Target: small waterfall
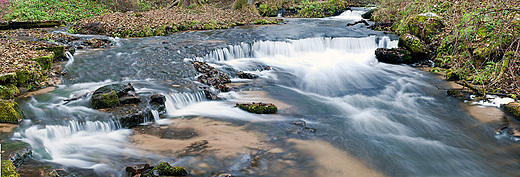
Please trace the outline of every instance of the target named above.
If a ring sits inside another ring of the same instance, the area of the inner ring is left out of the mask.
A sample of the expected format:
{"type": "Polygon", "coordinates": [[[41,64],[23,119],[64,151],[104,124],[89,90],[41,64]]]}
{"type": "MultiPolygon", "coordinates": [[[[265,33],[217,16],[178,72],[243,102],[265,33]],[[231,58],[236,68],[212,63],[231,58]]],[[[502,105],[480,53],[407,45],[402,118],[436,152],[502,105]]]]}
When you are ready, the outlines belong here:
{"type": "Polygon", "coordinates": [[[227,61],[242,58],[253,58],[266,57],[280,55],[288,57],[294,57],[303,55],[309,52],[324,52],[330,49],[358,52],[364,51],[368,49],[383,48],[391,48],[397,46],[397,41],[392,41],[389,37],[385,36],[381,37],[372,36],[364,38],[310,38],[298,40],[291,40],[279,42],[271,41],[260,41],[250,44],[243,43],[239,45],[231,45],[226,48],[220,49],[213,51],[202,58],[198,58],[195,60],[204,61],[227,61]]]}
{"type": "Polygon", "coordinates": [[[154,121],[157,122],[160,120],[159,114],[157,110],[151,110],[153,117],[154,117],[154,121]]]}
{"type": "Polygon", "coordinates": [[[366,11],[354,10],[349,10],[345,11],[339,15],[338,16],[330,17],[330,19],[350,20],[360,20],[364,19],[360,16],[366,11]]]}
{"type": "Polygon", "coordinates": [[[65,68],[68,68],[74,61],[74,57],[71,53],[67,51],[67,52],[64,53],[64,54],[68,60],[66,64],[65,63],[65,68]]]}
{"type": "Polygon", "coordinates": [[[200,102],[206,100],[205,95],[203,92],[199,92],[191,93],[183,92],[185,93],[171,93],[168,95],[166,95],[166,109],[168,114],[170,115],[176,110],[180,108],[184,107],[193,103],[200,102]]]}

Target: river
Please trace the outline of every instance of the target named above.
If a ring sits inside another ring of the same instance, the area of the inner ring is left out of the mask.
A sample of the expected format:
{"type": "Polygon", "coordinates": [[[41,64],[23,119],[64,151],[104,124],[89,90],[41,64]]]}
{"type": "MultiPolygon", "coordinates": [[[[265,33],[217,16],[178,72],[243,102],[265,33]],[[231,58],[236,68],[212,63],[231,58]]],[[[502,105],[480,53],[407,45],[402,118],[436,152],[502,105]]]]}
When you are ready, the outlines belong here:
{"type": "Polygon", "coordinates": [[[501,122],[482,123],[471,116],[461,107],[460,100],[446,96],[446,92],[437,86],[448,84],[434,75],[406,65],[394,65],[377,62],[374,52],[377,47],[397,47],[396,35],[371,30],[362,24],[344,27],[348,23],[360,20],[363,8],[334,17],[319,19],[284,19],[284,25],[236,27],[232,29],[176,33],[170,36],[123,39],[114,39],[118,45],[103,49],[79,51],[66,67],[70,71],[64,78],[64,83],[51,92],[19,100],[21,106],[29,119],[25,120],[11,138],[32,144],[35,160],[87,176],[123,176],[125,166],[141,163],[156,164],[163,160],[182,166],[196,176],[213,176],[224,172],[246,176],[516,176],[520,173],[518,145],[514,142],[495,138],[493,133],[501,122]],[[112,83],[133,83],[137,93],[147,94],[154,93],[166,95],[167,115],[156,122],[130,129],[121,127],[107,115],[88,107],[88,99],[81,99],[65,104],[64,99],[83,94],[112,83]],[[218,94],[225,100],[207,100],[196,84],[197,73],[189,61],[203,61],[232,76],[232,92],[218,94]],[[256,102],[274,102],[280,107],[277,115],[258,115],[245,112],[235,107],[235,103],[256,102]],[[201,151],[190,151],[186,149],[192,142],[207,140],[209,146],[201,151]],[[253,80],[236,78],[236,70],[257,74],[259,78],[253,80]],[[255,157],[254,166],[242,161],[244,157],[255,157]],[[184,133],[188,137],[180,138],[174,133],[184,133]],[[263,70],[267,65],[272,69],[263,70]]]}

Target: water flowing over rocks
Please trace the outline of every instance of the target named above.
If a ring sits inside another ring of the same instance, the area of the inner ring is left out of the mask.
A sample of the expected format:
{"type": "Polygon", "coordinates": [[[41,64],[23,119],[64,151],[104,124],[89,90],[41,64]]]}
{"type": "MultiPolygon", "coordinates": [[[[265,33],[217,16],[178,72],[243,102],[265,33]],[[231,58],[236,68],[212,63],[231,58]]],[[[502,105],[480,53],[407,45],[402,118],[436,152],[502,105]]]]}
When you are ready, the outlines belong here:
{"type": "Polygon", "coordinates": [[[158,111],[159,115],[165,115],[165,103],[166,99],[164,95],[157,94],[144,97],[136,94],[133,87],[130,83],[126,85],[122,84],[117,84],[107,85],[99,88],[92,94],[90,102],[93,108],[98,109],[103,112],[110,113],[114,118],[120,122],[122,127],[134,127],[142,123],[153,121],[155,119],[152,110],[158,111]]]}
{"type": "Polygon", "coordinates": [[[216,89],[222,92],[228,92],[229,88],[225,85],[223,85],[227,83],[231,83],[229,76],[225,73],[221,72],[217,70],[213,67],[206,63],[197,61],[192,62],[192,63],[195,69],[200,73],[202,73],[203,74],[198,77],[198,81],[202,84],[210,86],[212,86],[216,89]]]}

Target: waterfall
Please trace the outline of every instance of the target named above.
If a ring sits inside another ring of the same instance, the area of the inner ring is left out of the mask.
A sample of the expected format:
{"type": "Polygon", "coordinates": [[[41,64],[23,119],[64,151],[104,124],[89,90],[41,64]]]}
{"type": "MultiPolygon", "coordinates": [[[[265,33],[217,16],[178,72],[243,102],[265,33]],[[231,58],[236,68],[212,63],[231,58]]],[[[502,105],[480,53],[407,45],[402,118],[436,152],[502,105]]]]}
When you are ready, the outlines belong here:
{"type": "Polygon", "coordinates": [[[213,51],[202,58],[198,58],[195,60],[204,61],[225,61],[242,58],[253,58],[266,57],[280,55],[288,57],[294,57],[302,55],[309,52],[324,52],[331,49],[336,50],[342,50],[356,52],[365,51],[366,49],[385,48],[397,47],[397,41],[390,40],[390,38],[386,36],[381,37],[371,36],[364,38],[310,38],[298,40],[291,40],[279,42],[273,41],[258,41],[251,44],[243,43],[239,45],[229,45],[227,48],[219,49],[213,51]]]}
{"type": "Polygon", "coordinates": [[[206,100],[205,95],[203,92],[199,92],[191,93],[183,92],[185,93],[171,93],[168,95],[166,95],[166,102],[165,102],[167,113],[170,115],[176,110],[180,108],[184,107],[193,103],[200,102],[206,100]]]}
{"type": "Polygon", "coordinates": [[[70,52],[66,51],[64,54],[68,60],[66,64],[65,63],[65,68],[68,68],[74,61],[74,57],[70,52]]]}

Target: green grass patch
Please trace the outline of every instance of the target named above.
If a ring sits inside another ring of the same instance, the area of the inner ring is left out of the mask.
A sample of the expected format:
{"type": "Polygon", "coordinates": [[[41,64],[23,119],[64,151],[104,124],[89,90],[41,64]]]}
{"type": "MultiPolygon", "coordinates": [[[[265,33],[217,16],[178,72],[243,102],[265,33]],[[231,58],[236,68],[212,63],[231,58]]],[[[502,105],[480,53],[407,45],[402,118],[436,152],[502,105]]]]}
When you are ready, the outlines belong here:
{"type": "Polygon", "coordinates": [[[5,20],[10,21],[15,20],[19,21],[42,20],[59,20],[66,21],[70,22],[89,17],[101,15],[112,12],[103,5],[90,0],[12,0],[10,9],[11,13],[6,15],[5,20]]]}

